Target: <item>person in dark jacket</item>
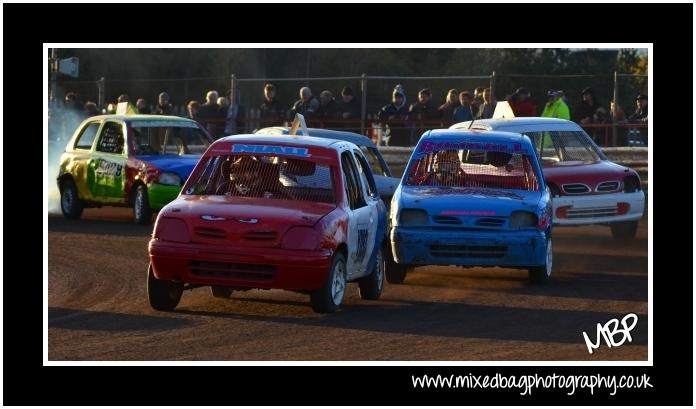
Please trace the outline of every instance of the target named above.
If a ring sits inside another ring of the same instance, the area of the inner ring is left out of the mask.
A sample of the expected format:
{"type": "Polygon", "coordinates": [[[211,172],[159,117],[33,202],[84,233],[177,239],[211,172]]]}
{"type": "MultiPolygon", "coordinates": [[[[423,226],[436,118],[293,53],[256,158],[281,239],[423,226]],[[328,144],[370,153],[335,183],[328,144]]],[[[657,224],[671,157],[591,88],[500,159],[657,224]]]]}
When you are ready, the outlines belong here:
{"type": "Polygon", "coordinates": [[[459,95],[460,106],[454,110],[453,118],[455,122],[463,122],[472,120],[474,117],[471,106],[471,96],[468,91],[462,91],[459,95]]]}
{"type": "Polygon", "coordinates": [[[450,89],[447,94],[445,103],[441,105],[438,109],[440,119],[444,121],[451,122],[454,118],[454,114],[455,110],[459,107],[460,103],[458,96],[459,92],[455,89],[450,89]]]}
{"type": "Polygon", "coordinates": [[[511,109],[516,117],[535,117],[539,115],[537,111],[537,106],[531,98],[531,93],[525,88],[518,88],[515,92],[511,97],[509,101],[511,109]]]}
{"type": "Polygon", "coordinates": [[[267,83],[264,88],[264,101],[260,107],[260,118],[264,125],[268,125],[279,124],[282,120],[282,114],[283,110],[279,101],[276,97],[276,89],[273,84],[267,83]]]}
{"type": "Polygon", "coordinates": [[[329,90],[325,90],[320,93],[319,99],[320,101],[320,106],[317,112],[317,116],[324,119],[336,119],[337,115],[337,104],[332,94],[329,90]]]}
{"type": "Polygon", "coordinates": [[[430,89],[426,88],[418,92],[418,101],[409,107],[409,115],[412,119],[423,120],[432,120],[439,119],[439,113],[432,102],[432,95],[430,89]]]}
{"type": "MultiPolygon", "coordinates": [[[[595,98],[594,91],[591,87],[587,87],[581,92],[582,102],[576,106],[573,112],[574,121],[582,126],[583,125],[607,123],[610,122],[609,113],[595,98]]],[[[588,129],[585,129],[591,137],[597,142],[602,135],[604,135],[604,130],[597,128],[588,129]]]]}
{"type": "Polygon", "coordinates": [[[382,107],[378,113],[378,118],[381,120],[402,119],[406,119],[408,116],[408,108],[406,107],[404,94],[397,90],[394,90],[392,97],[392,103],[389,104],[382,107]]]}
{"type": "Polygon", "coordinates": [[[170,98],[169,94],[165,92],[161,92],[158,96],[158,105],[155,109],[154,114],[159,115],[176,115],[173,107],[170,102],[170,98]]]}
{"type": "Polygon", "coordinates": [[[146,100],[143,98],[138,98],[136,104],[136,110],[137,108],[139,114],[149,114],[151,113],[146,100]]]}
{"type": "Polygon", "coordinates": [[[308,118],[315,117],[320,106],[319,101],[313,96],[310,88],[305,86],[300,89],[300,97],[301,99],[295,102],[291,110],[291,119],[293,119],[297,113],[301,114],[308,118]]]}
{"type": "MultiPolygon", "coordinates": [[[[643,94],[639,94],[636,99],[636,111],[628,117],[628,121],[634,123],[642,123],[647,124],[648,120],[648,97],[643,94]]],[[[647,127],[642,127],[637,129],[646,147],[648,143],[648,131],[647,127]]]]}
{"type": "Polygon", "coordinates": [[[338,102],[337,113],[339,119],[359,119],[361,115],[361,107],[359,102],[354,96],[352,88],[346,85],[341,92],[341,101],[338,102]]]}

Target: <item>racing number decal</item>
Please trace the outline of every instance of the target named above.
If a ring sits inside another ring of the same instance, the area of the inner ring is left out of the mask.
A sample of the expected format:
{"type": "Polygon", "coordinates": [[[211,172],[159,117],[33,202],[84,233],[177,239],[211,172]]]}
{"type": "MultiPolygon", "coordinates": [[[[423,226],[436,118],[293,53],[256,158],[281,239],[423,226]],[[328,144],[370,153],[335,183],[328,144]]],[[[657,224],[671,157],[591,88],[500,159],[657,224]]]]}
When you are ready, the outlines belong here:
{"type": "Polygon", "coordinates": [[[101,159],[98,163],[97,167],[95,171],[96,175],[101,176],[109,176],[120,177],[122,170],[123,165],[115,162],[111,162],[101,159]]]}

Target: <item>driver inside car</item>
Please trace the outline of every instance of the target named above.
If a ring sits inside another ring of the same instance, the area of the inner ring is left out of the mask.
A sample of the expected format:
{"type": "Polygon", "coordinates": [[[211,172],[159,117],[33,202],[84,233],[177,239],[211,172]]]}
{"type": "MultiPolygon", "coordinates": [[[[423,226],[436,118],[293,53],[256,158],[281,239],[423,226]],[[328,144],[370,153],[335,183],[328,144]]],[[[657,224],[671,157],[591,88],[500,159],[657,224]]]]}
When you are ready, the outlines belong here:
{"type": "Polygon", "coordinates": [[[287,194],[284,194],[282,185],[279,181],[279,172],[278,165],[272,162],[265,162],[253,156],[241,156],[233,161],[229,159],[221,164],[221,183],[216,190],[216,194],[231,196],[257,197],[270,198],[289,198],[287,194]]]}
{"type": "Polygon", "coordinates": [[[430,177],[429,184],[433,184],[441,186],[462,186],[465,173],[462,169],[460,159],[457,151],[442,151],[437,154],[432,166],[433,172],[430,177]]]}

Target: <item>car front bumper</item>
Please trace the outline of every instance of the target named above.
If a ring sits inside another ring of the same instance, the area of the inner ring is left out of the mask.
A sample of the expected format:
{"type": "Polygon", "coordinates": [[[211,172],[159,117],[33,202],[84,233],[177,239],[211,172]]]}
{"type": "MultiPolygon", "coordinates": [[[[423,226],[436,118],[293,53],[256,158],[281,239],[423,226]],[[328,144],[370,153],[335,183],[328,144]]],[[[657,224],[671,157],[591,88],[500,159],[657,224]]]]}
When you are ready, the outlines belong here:
{"type": "Polygon", "coordinates": [[[148,186],[148,198],[150,206],[153,210],[159,210],[172,201],[178,196],[181,190],[181,186],[158,184],[160,183],[153,183],[148,186]]]}
{"type": "Polygon", "coordinates": [[[595,224],[639,220],[643,215],[645,203],[645,196],[643,191],[631,193],[620,193],[593,195],[575,196],[563,196],[553,198],[553,204],[554,214],[553,223],[556,225],[576,225],[595,224]],[[619,214],[619,203],[624,203],[628,206],[628,210],[624,214],[619,214]],[[559,217],[559,215],[566,217],[559,217]]]}
{"type": "Polygon", "coordinates": [[[155,276],[159,279],[170,280],[202,285],[234,286],[251,288],[299,290],[313,290],[324,286],[331,264],[332,254],[329,250],[309,251],[286,250],[271,248],[245,248],[187,243],[166,242],[156,239],[151,239],[149,245],[149,256],[155,276]]]}
{"type": "Polygon", "coordinates": [[[546,258],[547,237],[545,232],[529,229],[514,231],[435,231],[430,229],[399,227],[391,228],[390,235],[393,255],[396,262],[400,264],[413,265],[451,265],[474,266],[530,267],[544,265],[546,258]]]}

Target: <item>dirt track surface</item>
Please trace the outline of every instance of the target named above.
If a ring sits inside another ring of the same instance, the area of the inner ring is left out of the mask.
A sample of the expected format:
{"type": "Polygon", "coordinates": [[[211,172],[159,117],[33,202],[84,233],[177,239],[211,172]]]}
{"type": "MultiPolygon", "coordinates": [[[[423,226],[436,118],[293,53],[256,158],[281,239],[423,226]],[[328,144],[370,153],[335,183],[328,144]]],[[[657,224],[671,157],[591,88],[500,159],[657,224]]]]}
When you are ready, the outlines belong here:
{"type": "Polygon", "coordinates": [[[128,209],[86,209],[81,221],[68,221],[59,216],[48,216],[49,292],[48,331],[49,360],[646,360],[648,355],[648,283],[647,218],[640,222],[637,239],[628,244],[618,244],[611,237],[608,227],[596,226],[554,229],[554,272],[550,284],[531,286],[524,270],[435,267],[417,268],[402,285],[387,285],[380,301],[361,301],[356,284],[349,284],[343,309],[332,316],[313,313],[305,295],[280,290],[236,292],[231,300],[214,299],[207,287],[185,292],[175,313],[162,313],[150,309],[146,296],[147,244],[152,228],[132,225],[128,209]],[[581,332],[587,331],[594,341],[596,325],[627,314],[636,313],[640,319],[631,333],[633,341],[612,349],[603,344],[590,356],[581,332]]]}

